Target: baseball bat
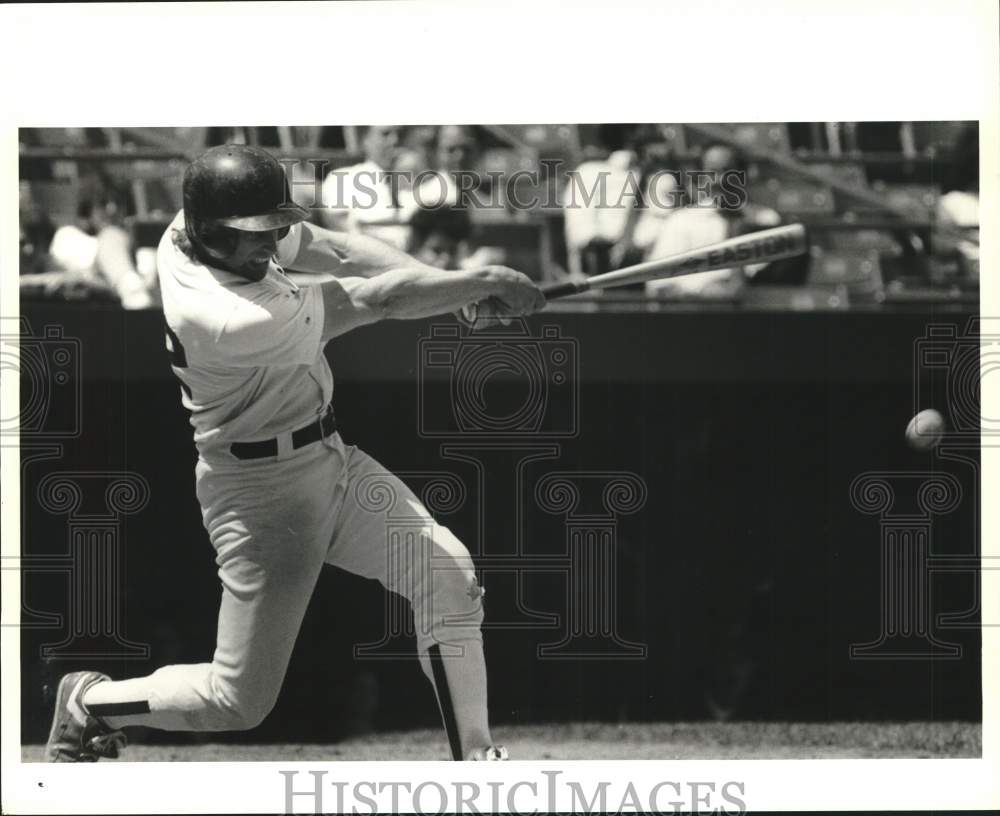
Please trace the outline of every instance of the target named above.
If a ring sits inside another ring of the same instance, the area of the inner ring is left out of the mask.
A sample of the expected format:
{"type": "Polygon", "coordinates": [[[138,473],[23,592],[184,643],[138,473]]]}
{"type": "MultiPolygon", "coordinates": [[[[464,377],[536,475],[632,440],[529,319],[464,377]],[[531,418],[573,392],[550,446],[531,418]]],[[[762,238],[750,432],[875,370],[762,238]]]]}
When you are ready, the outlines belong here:
{"type": "Polygon", "coordinates": [[[645,282],[651,280],[686,275],[744,265],[766,263],[803,254],[808,250],[807,232],[802,224],[792,224],[759,231],[728,239],[664,258],[631,266],[577,281],[563,281],[542,286],[542,291],[548,301],[588,291],[645,282]]]}

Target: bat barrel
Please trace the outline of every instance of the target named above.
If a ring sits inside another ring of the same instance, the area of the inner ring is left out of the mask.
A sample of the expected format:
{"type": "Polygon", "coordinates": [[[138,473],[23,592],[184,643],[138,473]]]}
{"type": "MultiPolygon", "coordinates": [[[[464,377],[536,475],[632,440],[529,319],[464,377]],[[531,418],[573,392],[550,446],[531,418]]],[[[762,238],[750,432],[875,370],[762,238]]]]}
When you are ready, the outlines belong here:
{"type": "Polygon", "coordinates": [[[659,279],[752,264],[766,263],[803,254],[808,250],[807,232],[802,224],[793,224],[750,233],[686,252],[595,276],[580,282],[560,282],[541,288],[546,297],[550,300],[594,289],[602,289],[659,279]]]}

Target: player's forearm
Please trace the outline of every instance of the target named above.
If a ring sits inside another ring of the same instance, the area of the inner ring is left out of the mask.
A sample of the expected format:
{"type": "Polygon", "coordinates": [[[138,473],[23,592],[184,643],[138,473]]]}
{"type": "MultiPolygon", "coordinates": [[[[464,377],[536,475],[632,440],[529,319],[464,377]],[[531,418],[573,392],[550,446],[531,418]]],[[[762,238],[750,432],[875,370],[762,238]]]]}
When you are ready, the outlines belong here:
{"type": "Polygon", "coordinates": [[[393,270],[366,281],[358,295],[383,319],[417,319],[452,313],[471,303],[502,294],[506,285],[504,269],[492,268],[464,271],[445,271],[422,266],[415,266],[393,270]]]}
{"type": "Polygon", "coordinates": [[[379,240],[366,236],[334,231],[311,224],[304,224],[301,244],[295,259],[288,265],[292,270],[311,273],[327,273],[342,277],[373,277],[401,267],[418,265],[416,261],[405,253],[379,240]]]}

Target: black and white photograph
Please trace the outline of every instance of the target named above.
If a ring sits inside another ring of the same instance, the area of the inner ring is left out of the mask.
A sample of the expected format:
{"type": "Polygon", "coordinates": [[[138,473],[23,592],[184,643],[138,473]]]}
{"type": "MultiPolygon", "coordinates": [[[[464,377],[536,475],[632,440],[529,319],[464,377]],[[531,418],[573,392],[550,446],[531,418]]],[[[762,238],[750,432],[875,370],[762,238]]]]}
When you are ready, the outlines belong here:
{"type": "MultiPolygon", "coordinates": [[[[341,65],[325,79],[309,64],[302,40],[271,68],[316,85],[325,102],[288,114],[282,99],[199,65],[201,83],[156,84],[167,65],[129,79],[128,95],[177,96],[161,116],[131,109],[113,85],[129,71],[93,79],[91,115],[5,116],[5,187],[4,236],[19,228],[19,256],[3,241],[3,664],[5,812],[373,812],[710,811],[903,805],[942,808],[994,805],[997,601],[988,471],[998,421],[985,405],[1000,341],[989,213],[996,214],[996,87],[986,109],[947,103],[944,81],[939,116],[876,100],[860,115],[803,116],[792,99],[755,107],[735,100],[761,82],[732,64],[733,99],[671,106],[668,92],[697,74],[635,84],[666,96],[629,117],[597,96],[575,116],[547,116],[537,99],[575,82],[568,40],[504,41],[510,61],[564,60],[520,114],[516,86],[491,115],[497,78],[484,67],[481,97],[470,91],[488,48],[486,28],[466,40],[464,60],[396,63],[427,74],[392,81],[341,65]],[[386,105],[337,109],[338,86],[353,100],[371,78],[386,105]],[[792,797],[773,774],[825,790],[792,797]]],[[[234,34],[283,19],[291,42],[319,19],[364,31],[377,10],[452,20],[472,13],[444,3],[321,4],[186,4],[234,21],[234,34]]],[[[419,55],[437,46],[426,37],[391,34],[419,55]]],[[[128,25],[139,4],[117,4],[107,17],[128,25]]],[[[997,15],[969,2],[967,19],[997,15]]]]}

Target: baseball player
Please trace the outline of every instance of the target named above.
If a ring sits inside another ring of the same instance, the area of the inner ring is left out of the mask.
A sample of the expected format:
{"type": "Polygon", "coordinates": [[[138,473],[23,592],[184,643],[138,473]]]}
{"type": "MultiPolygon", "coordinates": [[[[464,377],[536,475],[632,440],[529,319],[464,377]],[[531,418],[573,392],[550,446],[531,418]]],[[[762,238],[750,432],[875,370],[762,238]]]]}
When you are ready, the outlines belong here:
{"type": "Polygon", "coordinates": [[[94,670],[67,674],[59,684],[47,755],[49,761],[88,761],[117,756],[126,743],[121,729],[134,725],[171,730],[220,731],[251,729],[261,722],[276,702],[298,630],[323,564],[331,564],[379,582],[408,599],[415,615],[419,662],[434,688],[454,759],[506,760],[506,750],[493,744],[488,723],[486,676],[481,634],[482,596],[467,548],[446,528],[436,523],[414,493],[367,454],[340,439],[332,406],[333,378],[322,349],[328,340],[358,327],[386,319],[420,319],[477,305],[479,315],[498,320],[531,313],[544,305],[544,296],[526,276],[499,265],[464,272],[436,270],[373,238],[332,232],[306,222],[308,211],[292,203],[283,169],[274,157],[255,147],[226,145],[209,150],[190,165],[183,180],[183,207],[159,243],[158,262],[169,355],[195,432],[197,497],[216,558],[221,587],[216,649],[210,663],[164,666],[148,676],[116,682],[94,670]],[[387,540],[387,516],[404,511],[417,533],[401,542],[387,540]],[[316,275],[317,286],[298,286],[284,268],[316,275]],[[374,483],[393,500],[378,502],[370,492],[374,483]]]}

